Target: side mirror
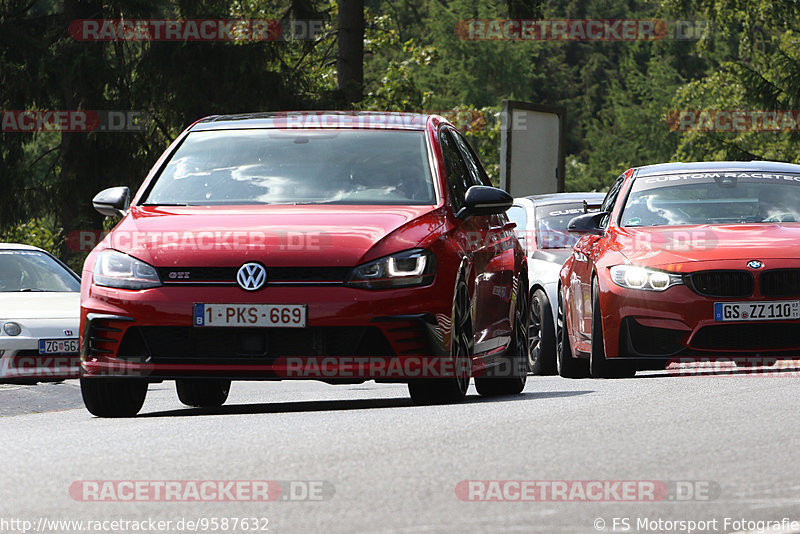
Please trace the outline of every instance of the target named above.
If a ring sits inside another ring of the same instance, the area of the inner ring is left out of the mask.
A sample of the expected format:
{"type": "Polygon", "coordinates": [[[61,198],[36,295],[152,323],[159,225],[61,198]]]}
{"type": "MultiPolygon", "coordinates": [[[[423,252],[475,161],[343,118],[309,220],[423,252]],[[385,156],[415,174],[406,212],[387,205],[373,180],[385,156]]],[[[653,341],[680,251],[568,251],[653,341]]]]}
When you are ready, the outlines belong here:
{"type": "Polygon", "coordinates": [[[504,190],[492,187],[484,186],[472,186],[466,191],[464,206],[456,213],[456,217],[465,219],[471,216],[482,215],[491,215],[504,213],[513,205],[513,197],[504,190]]]}
{"type": "Polygon", "coordinates": [[[567,228],[568,232],[579,234],[588,234],[601,235],[604,233],[604,229],[600,225],[601,220],[608,215],[608,212],[598,212],[596,213],[589,213],[577,216],[569,221],[567,228]]]}
{"type": "Polygon", "coordinates": [[[119,217],[124,216],[128,209],[130,202],[130,194],[129,187],[114,187],[106,189],[97,194],[92,200],[93,206],[98,212],[106,216],[119,217]]]}

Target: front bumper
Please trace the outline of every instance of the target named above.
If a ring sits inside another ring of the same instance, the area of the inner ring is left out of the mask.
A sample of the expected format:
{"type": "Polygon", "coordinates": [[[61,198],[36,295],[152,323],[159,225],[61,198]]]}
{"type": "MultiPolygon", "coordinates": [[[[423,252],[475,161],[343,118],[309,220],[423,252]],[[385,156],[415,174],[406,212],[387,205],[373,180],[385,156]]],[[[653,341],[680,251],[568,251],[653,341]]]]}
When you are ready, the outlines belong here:
{"type": "Polygon", "coordinates": [[[163,287],[139,291],[130,291],[91,286],[81,308],[82,376],[140,376],[154,380],[188,377],[207,377],[241,379],[316,379],[333,382],[360,382],[368,379],[402,381],[425,375],[449,372],[449,328],[452,311],[452,292],[436,290],[435,286],[375,291],[341,287],[269,287],[254,293],[228,287],[163,287]],[[306,328],[210,327],[193,327],[193,307],[195,303],[280,304],[307,304],[307,324],[306,328]]]}
{"type": "Polygon", "coordinates": [[[72,319],[28,319],[15,321],[24,327],[20,336],[8,336],[0,333],[0,380],[5,381],[23,380],[28,381],[49,381],[76,378],[80,376],[80,358],[78,353],[61,353],[39,354],[40,339],[72,339],[78,335],[78,320],[72,319]]]}
{"type": "Polygon", "coordinates": [[[702,296],[685,285],[676,285],[663,292],[656,292],[627,289],[618,286],[608,279],[601,297],[602,320],[607,358],[646,359],[715,358],[737,358],[753,356],[787,359],[800,359],[800,320],[724,321],[715,320],[714,303],[719,302],[734,302],[800,300],[800,297],[769,298],[757,293],[749,297],[729,298],[702,296]]]}

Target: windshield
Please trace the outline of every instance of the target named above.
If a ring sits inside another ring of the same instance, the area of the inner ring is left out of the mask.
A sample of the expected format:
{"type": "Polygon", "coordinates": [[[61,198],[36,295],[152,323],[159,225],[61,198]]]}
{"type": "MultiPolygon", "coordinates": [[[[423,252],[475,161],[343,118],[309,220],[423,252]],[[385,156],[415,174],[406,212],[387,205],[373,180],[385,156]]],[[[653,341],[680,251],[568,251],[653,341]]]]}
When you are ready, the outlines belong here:
{"type": "Polygon", "coordinates": [[[0,250],[0,292],[76,292],[80,290],[80,282],[60,264],[47,254],[32,250],[0,250]]]}
{"type": "Polygon", "coordinates": [[[800,221],[800,175],[750,172],[698,173],[636,178],[620,219],[622,226],[645,226],[750,223],[783,223],[800,221]]]}
{"type": "Polygon", "coordinates": [[[142,203],[148,205],[278,204],[311,204],[315,203],[405,205],[435,204],[435,195],[424,134],[420,131],[368,130],[283,130],[254,129],[238,130],[199,131],[190,133],[167,163],[142,203]]]}
{"type": "Polygon", "coordinates": [[[560,203],[547,205],[537,206],[536,211],[536,241],[540,249],[571,248],[581,236],[567,232],[568,222],[575,217],[584,213],[583,203],[560,203]]]}

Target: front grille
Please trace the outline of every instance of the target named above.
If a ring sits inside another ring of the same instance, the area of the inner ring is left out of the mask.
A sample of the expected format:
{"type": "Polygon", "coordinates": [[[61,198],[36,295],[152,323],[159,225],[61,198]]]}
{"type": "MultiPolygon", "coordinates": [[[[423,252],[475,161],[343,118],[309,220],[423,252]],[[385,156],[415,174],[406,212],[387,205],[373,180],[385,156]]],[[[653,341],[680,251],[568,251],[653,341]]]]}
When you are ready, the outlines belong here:
{"type": "Polygon", "coordinates": [[[707,350],[737,350],[748,351],[771,350],[800,349],[800,326],[796,323],[755,323],[749,324],[712,325],[701,328],[690,342],[692,348],[707,350]]]}
{"type": "Polygon", "coordinates": [[[275,267],[269,268],[268,266],[267,271],[268,279],[267,284],[271,281],[280,282],[305,282],[314,281],[337,282],[343,282],[349,274],[350,268],[346,267],[275,267]]]}
{"type": "Polygon", "coordinates": [[[699,271],[685,275],[684,280],[687,285],[695,292],[703,296],[716,297],[748,297],[752,295],[754,290],[754,279],[752,274],[747,271],[733,270],[710,270],[708,271],[699,271]]]}
{"type": "Polygon", "coordinates": [[[119,341],[122,330],[119,322],[112,319],[101,318],[89,320],[89,327],[87,332],[86,351],[86,355],[88,359],[97,358],[113,354],[119,341]]]}
{"type": "Polygon", "coordinates": [[[759,277],[760,289],[762,294],[766,297],[783,297],[800,296],[800,269],[776,269],[763,272],[759,277]]]}
{"type": "MultiPolygon", "coordinates": [[[[213,284],[236,285],[236,277],[239,267],[173,267],[169,268],[158,268],[158,273],[163,283],[176,285],[181,284],[189,285],[198,284],[213,284]]],[[[267,286],[271,283],[289,284],[294,283],[343,283],[350,271],[349,267],[267,267],[267,286]]]]}
{"type": "Polygon", "coordinates": [[[32,357],[39,358],[64,357],[70,357],[79,358],[79,355],[76,353],[56,353],[40,354],[38,350],[34,349],[27,349],[25,350],[21,350],[16,352],[16,357],[32,357]]]}
{"type": "Polygon", "coordinates": [[[684,344],[688,332],[679,330],[643,326],[632,317],[623,318],[620,333],[620,355],[628,357],[667,357],[676,355],[686,348],[684,344]]]}
{"type": "Polygon", "coordinates": [[[118,358],[126,360],[153,363],[165,363],[268,364],[278,357],[370,356],[375,357],[388,357],[395,356],[391,346],[378,327],[311,327],[302,329],[288,328],[206,328],[159,326],[134,327],[127,330],[119,349],[118,358]]]}
{"type": "Polygon", "coordinates": [[[236,279],[236,274],[239,267],[190,267],[186,268],[158,268],[158,273],[163,283],[222,282],[227,282],[234,283],[236,279]]]}

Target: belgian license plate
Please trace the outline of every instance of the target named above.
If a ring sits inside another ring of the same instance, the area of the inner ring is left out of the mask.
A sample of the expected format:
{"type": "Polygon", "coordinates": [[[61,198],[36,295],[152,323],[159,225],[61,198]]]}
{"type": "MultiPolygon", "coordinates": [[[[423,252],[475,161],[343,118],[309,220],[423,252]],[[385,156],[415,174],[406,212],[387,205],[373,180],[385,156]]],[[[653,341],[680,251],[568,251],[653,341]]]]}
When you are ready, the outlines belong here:
{"type": "Polygon", "coordinates": [[[717,302],[714,306],[714,316],[716,321],[748,321],[771,320],[788,320],[800,318],[800,301],[756,301],[752,302],[717,302]]]}
{"type": "Polygon", "coordinates": [[[71,339],[39,339],[39,354],[53,354],[57,353],[62,354],[77,354],[79,351],[79,341],[76,337],[71,339]]]}
{"type": "Polygon", "coordinates": [[[194,308],[194,326],[201,327],[289,327],[302,328],[306,326],[307,305],[293,304],[211,304],[195,303],[194,308]]]}

